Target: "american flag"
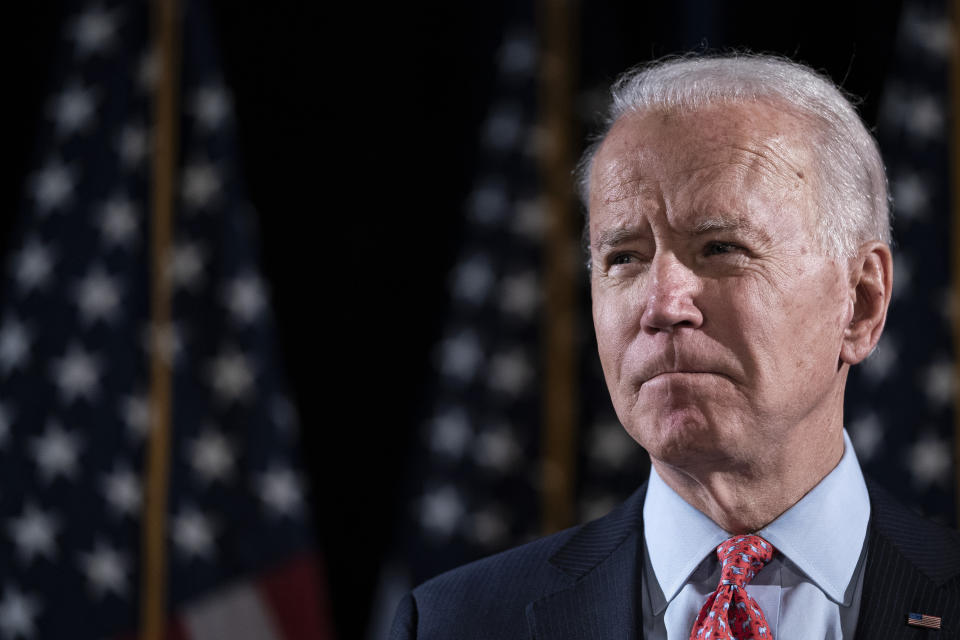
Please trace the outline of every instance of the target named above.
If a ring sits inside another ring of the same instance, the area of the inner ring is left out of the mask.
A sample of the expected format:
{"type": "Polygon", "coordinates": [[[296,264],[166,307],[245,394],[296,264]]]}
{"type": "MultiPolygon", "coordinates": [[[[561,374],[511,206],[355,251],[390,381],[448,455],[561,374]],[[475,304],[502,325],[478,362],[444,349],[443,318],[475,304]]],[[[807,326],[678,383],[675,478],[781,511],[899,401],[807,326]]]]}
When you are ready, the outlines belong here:
{"type": "Polygon", "coordinates": [[[907,617],[907,624],[911,626],[915,626],[933,629],[941,629],[941,618],[924,614],[913,613],[909,613],[907,617]]]}
{"type": "Polygon", "coordinates": [[[956,478],[953,455],[955,356],[951,338],[951,317],[959,310],[950,283],[950,254],[960,248],[950,246],[951,208],[949,177],[949,64],[952,39],[948,5],[942,0],[910,0],[904,2],[889,77],[884,88],[875,131],[888,171],[894,211],[894,291],[887,324],[876,352],[852,371],[846,396],[845,420],[863,469],[899,496],[901,500],[951,526],[956,526],[955,502],[956,478]]]}
{"type": "Polygon", "coordinates": [[[174,286],[172,334],[157,337],[149,328],[149,246],[150,106],[158,63],[149,46],[148,2],[72,2],[62,35],[35,160],[3,285],[0,312],[0,488],[0,639],[131,637],[137,632],[141,577],[141,515],[146,436],[149,343],[160,338],[173,364],[172,454],[167,538],[171,637],[314,638],[326,635],[306,494],[297,457],[298,423],[280,372],[267,289],[257,267],[255,217],[240,184],[231,96],[219,71],[208,18],[200,1],[183,3],[179,191],[176,203],[174,244],[169,267],[174,286]]]}
{"type": "Polygon", "coordinates": [[[409,535],[400,555],[414,584],[442,570],[535,536],[539,527],[538,474],[540,407],[539,403],[541,279],[543,215],[539,202],[533,125],[536,119],[537,44],[531,3],[516,3],[496,53],[496,89],[480,133],[478,167],[480,171],[466,200],[458,260],[448,276],[450,302],[442,336],[430,356],[436,372],[424,418],[416,438],[416,455],[404,530],[409,535]]]}

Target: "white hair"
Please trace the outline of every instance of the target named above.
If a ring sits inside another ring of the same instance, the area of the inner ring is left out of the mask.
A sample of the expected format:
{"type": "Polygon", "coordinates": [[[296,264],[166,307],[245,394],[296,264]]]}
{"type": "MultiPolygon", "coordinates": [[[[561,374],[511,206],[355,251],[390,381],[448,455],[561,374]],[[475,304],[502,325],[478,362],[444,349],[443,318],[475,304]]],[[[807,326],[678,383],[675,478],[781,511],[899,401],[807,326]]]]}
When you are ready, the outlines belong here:
{"type": "Polygon", "coordinates": [[[823,249],[835,257],[852,257],[862,243],[873,240],[891,242],[888,185],[878,146],[851,103],[831,80],[805,66],[786,59],[766,55],[736,54],[717,56],[690,55],[666,59],[629,70],[614,83],[611,89],[612,98],[603,132],[586,150],[576,170],[577,188],[586,207],[589,202],[589,180],[594,156],[615,121],[627,113],[649,110],[689,111],[716,104],[768,103],[777,108],[790,108],[803,121],[814,138],[817,167],[815,188],[819,219],[815,233],[823,249]]]}

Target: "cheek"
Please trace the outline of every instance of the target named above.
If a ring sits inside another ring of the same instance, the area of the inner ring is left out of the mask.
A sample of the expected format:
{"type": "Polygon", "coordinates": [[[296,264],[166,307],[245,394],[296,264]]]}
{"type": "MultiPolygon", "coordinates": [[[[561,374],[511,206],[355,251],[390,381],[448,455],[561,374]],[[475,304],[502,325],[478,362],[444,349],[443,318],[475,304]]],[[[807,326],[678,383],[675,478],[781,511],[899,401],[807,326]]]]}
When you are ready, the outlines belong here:
{"type": "Polygon", "coordinates": [[[592,302],[593,318],[599,353],[604,370],[608,377],[618,371],[625,352],[635,336],[632,306],[628,295],[621,291],[599,291],[594,289],[592,302]]]}

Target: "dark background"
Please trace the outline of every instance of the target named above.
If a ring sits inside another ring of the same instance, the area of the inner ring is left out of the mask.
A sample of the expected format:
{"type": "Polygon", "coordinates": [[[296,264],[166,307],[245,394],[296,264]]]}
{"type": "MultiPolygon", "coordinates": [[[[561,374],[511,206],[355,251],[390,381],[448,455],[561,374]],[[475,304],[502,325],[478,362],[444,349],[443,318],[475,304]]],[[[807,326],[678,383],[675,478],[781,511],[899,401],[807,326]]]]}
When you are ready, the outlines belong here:
{"type": "MultiPolygon", "coordinates": [[[[304,458],[312,478],[319,542],[324,552],[335,620],[341,638],[362,637],[377,574],[391,541],[405,459],[428,372],[427,355],[440,326],[446,273],[454,257],[460,209],[472,176],[478,128],[494,76],[494,54],[511,2],[363,5],[353,9],[308,1],[259,3],[216,0],[211,3],[228,83],[233,88],[247,190],[260,216],[262,266],[272,287],[283,358],[304,428],[304,458]]],[[[629,65],[672,52],[704,47],[739,47],[786,54],[823,70],[864,101],[861,113],[873,124],[892,49],[900,2],[704,2],[584,2],[578,17],[580,85],[584,90],[604,85],[629,65]]],[[[0,175],[3,248],[19,204],[41,114],[52,51],[66,9],[59,3],[13,3],[5,7],[7,29],[1,45],[7,82],[6,154],[12,165],[0,175]]]]}

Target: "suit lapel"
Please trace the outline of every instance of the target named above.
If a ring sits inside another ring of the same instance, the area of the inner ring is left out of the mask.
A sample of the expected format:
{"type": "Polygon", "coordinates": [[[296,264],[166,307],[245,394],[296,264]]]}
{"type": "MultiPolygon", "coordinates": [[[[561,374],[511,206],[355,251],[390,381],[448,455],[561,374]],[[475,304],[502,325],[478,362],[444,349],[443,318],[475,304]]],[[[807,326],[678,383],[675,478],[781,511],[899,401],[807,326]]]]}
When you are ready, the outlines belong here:
{"type": "Polygon", "coordinates": [[[899,505],[880,488],[868,481],[871,498],[872,513],[868,536],[867,560],[856,637],[863,640],[880,640],[960,638],[960,589],[957,582],[960,564],[956,534],[920,519],[899,505]],[[906,615],[912,612],[942,617],[943,630],[939,631],[907,626],[906,615]]]}
{"type": "Polygon", "coordinates": [[[641,614],[639,601],[643,537],[642,532],[642,506],[646,488],[644,484],[627,502],[607,516],[586,525],[551,558],[550,562],[559,570],[575,579],[572,585],[528,604],[526,613],[533,637],[539,640],[627,639],[632,640],[638,637],[638,623],[641,614]]]}

